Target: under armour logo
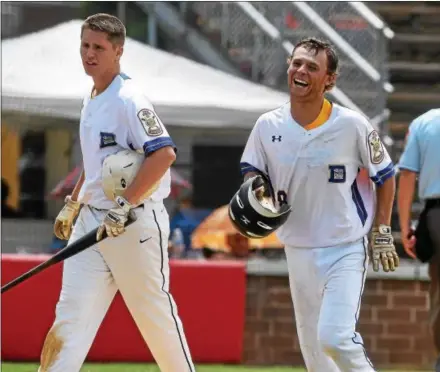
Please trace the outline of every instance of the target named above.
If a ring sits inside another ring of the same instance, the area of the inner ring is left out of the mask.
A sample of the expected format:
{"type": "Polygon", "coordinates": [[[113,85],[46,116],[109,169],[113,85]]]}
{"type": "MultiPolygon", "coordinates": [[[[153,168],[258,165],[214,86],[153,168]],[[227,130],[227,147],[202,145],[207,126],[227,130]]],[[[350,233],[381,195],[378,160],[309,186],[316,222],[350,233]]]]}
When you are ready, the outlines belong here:
{"type": "Polygon", "coordinates": [[[281,137],[281,135],[277,136],[273,135],[272,138],[272,142],[279,141],[277,142],[281,142],[282,135],[281,137]]]}
{"type": "Polygon", "coordinates": [[[249,224],[250,222],[250,220],[245,217],[247,216],[243,216],[242,214],[241,219],[245,225],[249,224]]]}

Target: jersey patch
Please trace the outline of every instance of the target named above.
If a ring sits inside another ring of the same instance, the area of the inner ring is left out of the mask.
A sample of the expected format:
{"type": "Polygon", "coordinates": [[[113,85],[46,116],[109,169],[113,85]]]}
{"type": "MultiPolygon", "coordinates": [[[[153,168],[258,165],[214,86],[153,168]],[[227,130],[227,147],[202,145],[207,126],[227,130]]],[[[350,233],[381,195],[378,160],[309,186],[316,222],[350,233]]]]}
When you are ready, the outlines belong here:
{"type": "Polygon", "coordinates": [[[344,165],[329,165],[329,177],[328,181],[331,183],[344,183],[346,180],[346,169],[344,165]]]}
{"type": "Polygon", "coordinates": [[[385,156],[385,151],[382,143],[378,133],[375,129],[369,134],[368,139],[368,144],[370,156],[370,159],[373,164],[380,164],[383,160],[385,156]]]}
{"type": "Polygon", "coordinates": [[[157,117],[154,112],[148,109],[141,109],[138,113],[137,115],[142,125],[148,136],[154,137],[163,134],[163,129],[157,117]]]}
{"type": "Polygon", "coordinates": [[[104,148],[106,147],[113,146],[117,145],[116,138],[115,134],[113,133],[104,132],[100,132],[100,148],[104,148]]]}

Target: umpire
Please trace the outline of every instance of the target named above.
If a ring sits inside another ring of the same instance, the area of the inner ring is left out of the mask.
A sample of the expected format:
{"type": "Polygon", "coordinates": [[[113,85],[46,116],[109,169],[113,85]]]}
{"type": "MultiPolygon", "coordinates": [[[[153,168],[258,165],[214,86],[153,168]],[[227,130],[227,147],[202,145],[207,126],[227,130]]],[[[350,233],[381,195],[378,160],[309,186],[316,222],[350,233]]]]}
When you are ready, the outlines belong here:
{"type": "Polygon", "coordinates": [[[438,358],[436,364],[436,372],[440,372],[440,109],[433,109],[416,118],[411,124],[407,134],[405,148],[399,163],[400,175],[398,183],[397,199],[399,211],[400,226],[402,234],[402,242],[406,253],[413,258],[418,258],[421,262],[429,262],[430,290],[430,326],[438,358]],[[424,208],[420,216],[415,232],[410,228],[411,208],[418,177],[418,195],[420,200],[424,202],[424,208]]]}

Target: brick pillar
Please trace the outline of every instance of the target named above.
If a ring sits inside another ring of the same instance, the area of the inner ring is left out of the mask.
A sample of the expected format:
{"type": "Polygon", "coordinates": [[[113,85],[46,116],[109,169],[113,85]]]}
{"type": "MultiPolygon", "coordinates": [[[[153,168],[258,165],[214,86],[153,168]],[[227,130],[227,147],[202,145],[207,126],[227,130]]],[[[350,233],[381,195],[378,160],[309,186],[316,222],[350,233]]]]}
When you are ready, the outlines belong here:
{"type": "MultiPolygon", "coordinates": [[[[431,369],[435,359],[434,352],[428,326],[428,282],[411,280],[368,279],[365,288],[358,328],[364,340],[367,352],[377,368],[401,367],[411,369],[431,369]]],[[[287,276],[250,276],[248,278],[243,363],[251,365],[304,365],[301,355],[295,327],[294,316],[287,276]]]]}
{"type": "Polygon", "coordinates": [[[359,322],[359,329],[364,339],[367,350],[372,360],[378,367],[385,366],[407,366],[431,368],[435,360],[432,342],[429,332],[428,319],[428,282],[424,281],[404,280],[385,280],[367,280],[362,303],[361,314],[359,322]]]}
{"type": "Polygon", "coordinates": [[[278,364],[295,365],[303,365],[303,360],[300,351],[298,340],[296,334],[293,309],[287,277],[248,276],[246,314],[243,363],[247,364],[270,365],[278,364]]]}

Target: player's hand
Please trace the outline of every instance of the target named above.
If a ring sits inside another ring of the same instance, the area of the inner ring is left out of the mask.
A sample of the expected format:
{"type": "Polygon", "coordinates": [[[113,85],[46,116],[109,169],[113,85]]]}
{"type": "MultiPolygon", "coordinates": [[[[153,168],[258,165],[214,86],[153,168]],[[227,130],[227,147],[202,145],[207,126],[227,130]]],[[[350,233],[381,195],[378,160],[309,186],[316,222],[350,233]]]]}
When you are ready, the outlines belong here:
{"type": "Polygon", "coordinates": [[[260,201],[263,199],[265,191],[265,189],[264,185],[261,186],[255,189],[255,194],[256,198],[260,201]]]}
{"type": "Polygon", "coordinates": [[[102,224],[99,226],[96,237],[97,241],[100,241],[102,238],[104,230],[105,230],[108,237],[117,237],[125,231],[125,225],[128,219],[128,216],[132,207],[130,203],[122,197],[118,196],[115,200],[118,205],[118,207],[109,210],[102,224]]]}
{"type": "Polygon", "coordinates": [[[411,229],[408,233],[405,234],[403,230],[402,233],[402,244],[406,253],[412,258],[415,259],[417,258],[415,248],[416,243],[416,239],[414,230],[411,229]]]}
{"type": "Polygon", "coordinates": [[[396,251],[394,244],[394,240],[392,235],[390,226],[382,225],[377,226],[379,227],[373,227],[371,235],[370,250],[370,259],[372,260],[373,268],[375,272],[379,271],[380,264],[382,264],[383,269],[385,272],[394,271],[399,265],[399,258],[396,251]]]}
{"type": "Polygon", "coordinates": [[[56,218],[54,225],[54,233],[57,238],[63,240],[69,240],[71,235],[72,231],[73,222],[79,212],[81,205],[80,203],[71,199],[71,196],[66,196],[65,201],[65,205],[56,218]]]}

